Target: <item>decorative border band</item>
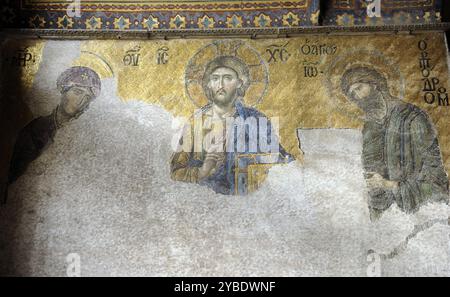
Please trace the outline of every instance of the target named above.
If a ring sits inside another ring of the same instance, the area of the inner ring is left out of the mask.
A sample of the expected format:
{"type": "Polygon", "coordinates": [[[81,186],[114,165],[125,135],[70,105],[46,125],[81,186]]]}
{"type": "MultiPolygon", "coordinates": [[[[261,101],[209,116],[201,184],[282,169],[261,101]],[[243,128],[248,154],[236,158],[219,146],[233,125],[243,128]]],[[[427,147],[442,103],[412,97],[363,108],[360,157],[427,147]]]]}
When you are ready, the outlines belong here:
{"type": "Polygon", "coordinates": [[[130,30],[126,31],[116,30],[65,30],[43,29],[5,29],[0,32],[1,35],[31,38],[52,39],[156,39],[209,37],[220,38],[231,38],[235,37],[242,38],[285,38],[308,34],[328,34],[332,35],[349,34],[369,34],[373,33],[380,34],[387,33],[396,34],[405,33],[412,34],[431,31],[440,32],[450,31],[450,23],[439,23],[437,24],[386,25],[384,26],[355,26],[351,27],[341,26],[320,26],[308,27],[286,28],[251,28],[229,29],[195,30],[155,30],[151,31],[145,30],[130,30]]]}
{"type": "Polygon", "coordinates": [[[318,25],[320,11],[319,0],[276,0],[212,1],[199,1],[179,0],[172,3],[153,1],[138,3],[132,3],[124,1],[96,1],[89,3],[81,2],[79,14],[71,14],[71,2],[63,1],[37,1],[33,3],[23,0],[17,1],[7,0],[10,6],[3,9],[3,21],[4,27],[44,29],[77,30],[171,30],[197,29],[206,30],[214,29],[267,28],[309,26],[318,25]]]}

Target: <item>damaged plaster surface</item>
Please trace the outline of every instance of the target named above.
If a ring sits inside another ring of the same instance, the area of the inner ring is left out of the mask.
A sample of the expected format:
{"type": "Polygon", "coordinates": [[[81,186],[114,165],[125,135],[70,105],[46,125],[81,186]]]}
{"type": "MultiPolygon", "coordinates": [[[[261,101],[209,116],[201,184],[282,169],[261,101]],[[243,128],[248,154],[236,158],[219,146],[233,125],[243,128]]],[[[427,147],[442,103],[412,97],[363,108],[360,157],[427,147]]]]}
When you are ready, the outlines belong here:
{"type": "MultiPolygon", "coordinates": [[[[381,254],[390,252],[413,232],[414,226],[433,219],[443,220],[449,216],[445,205],[428,205],[415,215],[409,216],[393,207],[376,223],[370,223],[365,195],[365,187],[360,160],[361,135],[359,131],[323,129],[299,131],[306,157],[304,167],[294,163],[273,168],[264,187],[245,198],[224,196],[195,184],[175,183],[171,180],[167,161],[171,156],[172,116],[161,108],[138,102],[122,103],[111,93],[104,92],[87,113],[58,132],[53,145],[31,165],[27,172],[10,190],[10,203],[1,209],[1,247],[2,274],[65,276],[66,270],[66,256],[72,253],[80,254],[83,276],[147,275],[152,276],[270,276],[352,275],[365,276],[371,263],[368,259],[369,249],[381,254]]],[[[436,224],[410,239],[407,247],[392,259],[382,259],[380,265],[382,275],[448,275],[448,225],[436,224]]],[[[113,90],[114,80],[104,82],[112,86],[104,89],[113,90]]]]}

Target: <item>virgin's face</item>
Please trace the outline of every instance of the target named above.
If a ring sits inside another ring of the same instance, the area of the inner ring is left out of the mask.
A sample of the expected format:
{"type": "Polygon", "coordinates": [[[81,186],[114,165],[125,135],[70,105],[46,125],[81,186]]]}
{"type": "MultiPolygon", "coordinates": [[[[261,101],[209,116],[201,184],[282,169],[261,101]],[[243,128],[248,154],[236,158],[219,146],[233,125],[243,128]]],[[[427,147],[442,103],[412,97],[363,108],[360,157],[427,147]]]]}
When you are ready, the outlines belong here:
{"type": "Polygon", "coordinates": [[[90,90],[88,88],[80,87],[70,87],[70,89],[62,95],[61,107],[66,114],[70,116],[75,116],[83,111],[88,108],[89,104],[91,103],[92,97],[90,90]]]}
{"type": "Polygon", "coordinates": [[[220,67],[215,70],[210,76],[208,86],[210,90],[212,95],[212,99],[213,103],[220,105],[228,105],[232,103],[236,98],[238,89],[242,86],[242,81],[238,77],[236,73],[233,69],[225,67],[220,67]]]}

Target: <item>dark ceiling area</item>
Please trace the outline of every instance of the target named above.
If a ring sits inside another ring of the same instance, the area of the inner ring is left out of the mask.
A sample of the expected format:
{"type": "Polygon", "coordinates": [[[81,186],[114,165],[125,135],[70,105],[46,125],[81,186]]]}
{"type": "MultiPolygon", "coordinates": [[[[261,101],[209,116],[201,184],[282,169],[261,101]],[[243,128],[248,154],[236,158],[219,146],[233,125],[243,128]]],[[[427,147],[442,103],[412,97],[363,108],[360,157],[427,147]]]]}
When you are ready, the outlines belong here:
{"type": "Polygon", "coordinates": [[[443,21],[448,22],[450,19],[450,1],[443,1],[442,14],[443,21]]]}
{"type": "MultiPolygon", "coordinates": [[[[446,22],[450,22],[450,1],[443,1],[442,8],[442,21],[446,22]]],[[[449,46],[450,49],[450,33],[448,30],[446,33],[447,39],[447,43],[449,46]]]]}

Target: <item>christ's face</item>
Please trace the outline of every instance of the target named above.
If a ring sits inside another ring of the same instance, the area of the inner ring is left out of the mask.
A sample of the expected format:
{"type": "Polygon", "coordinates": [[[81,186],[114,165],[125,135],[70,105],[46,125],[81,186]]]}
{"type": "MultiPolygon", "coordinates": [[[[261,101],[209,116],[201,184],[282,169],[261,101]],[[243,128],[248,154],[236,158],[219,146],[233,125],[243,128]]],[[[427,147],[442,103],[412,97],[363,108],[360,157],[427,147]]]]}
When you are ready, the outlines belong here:
{"type": "Polygon", "coordinates": [[[88,88],[73,86],[75,87],[72,87],[62,95],[61,106],[65,114],[71,116],[75,116],[79,114],[85,110],[89,105],[91,103],[92,95],[88,88]]]}
{"type": "Polygon", "coordinates": [[[242,87],[242,80],[238,76],[236,72],[232,69],[227,67],[219,67],[210,75],[209,80],[208,87],[211,92],[212,98],[211,98],[214,104],[222,106],[227,106],[233,103],[237,97],[238,88],[242,87]]]}

